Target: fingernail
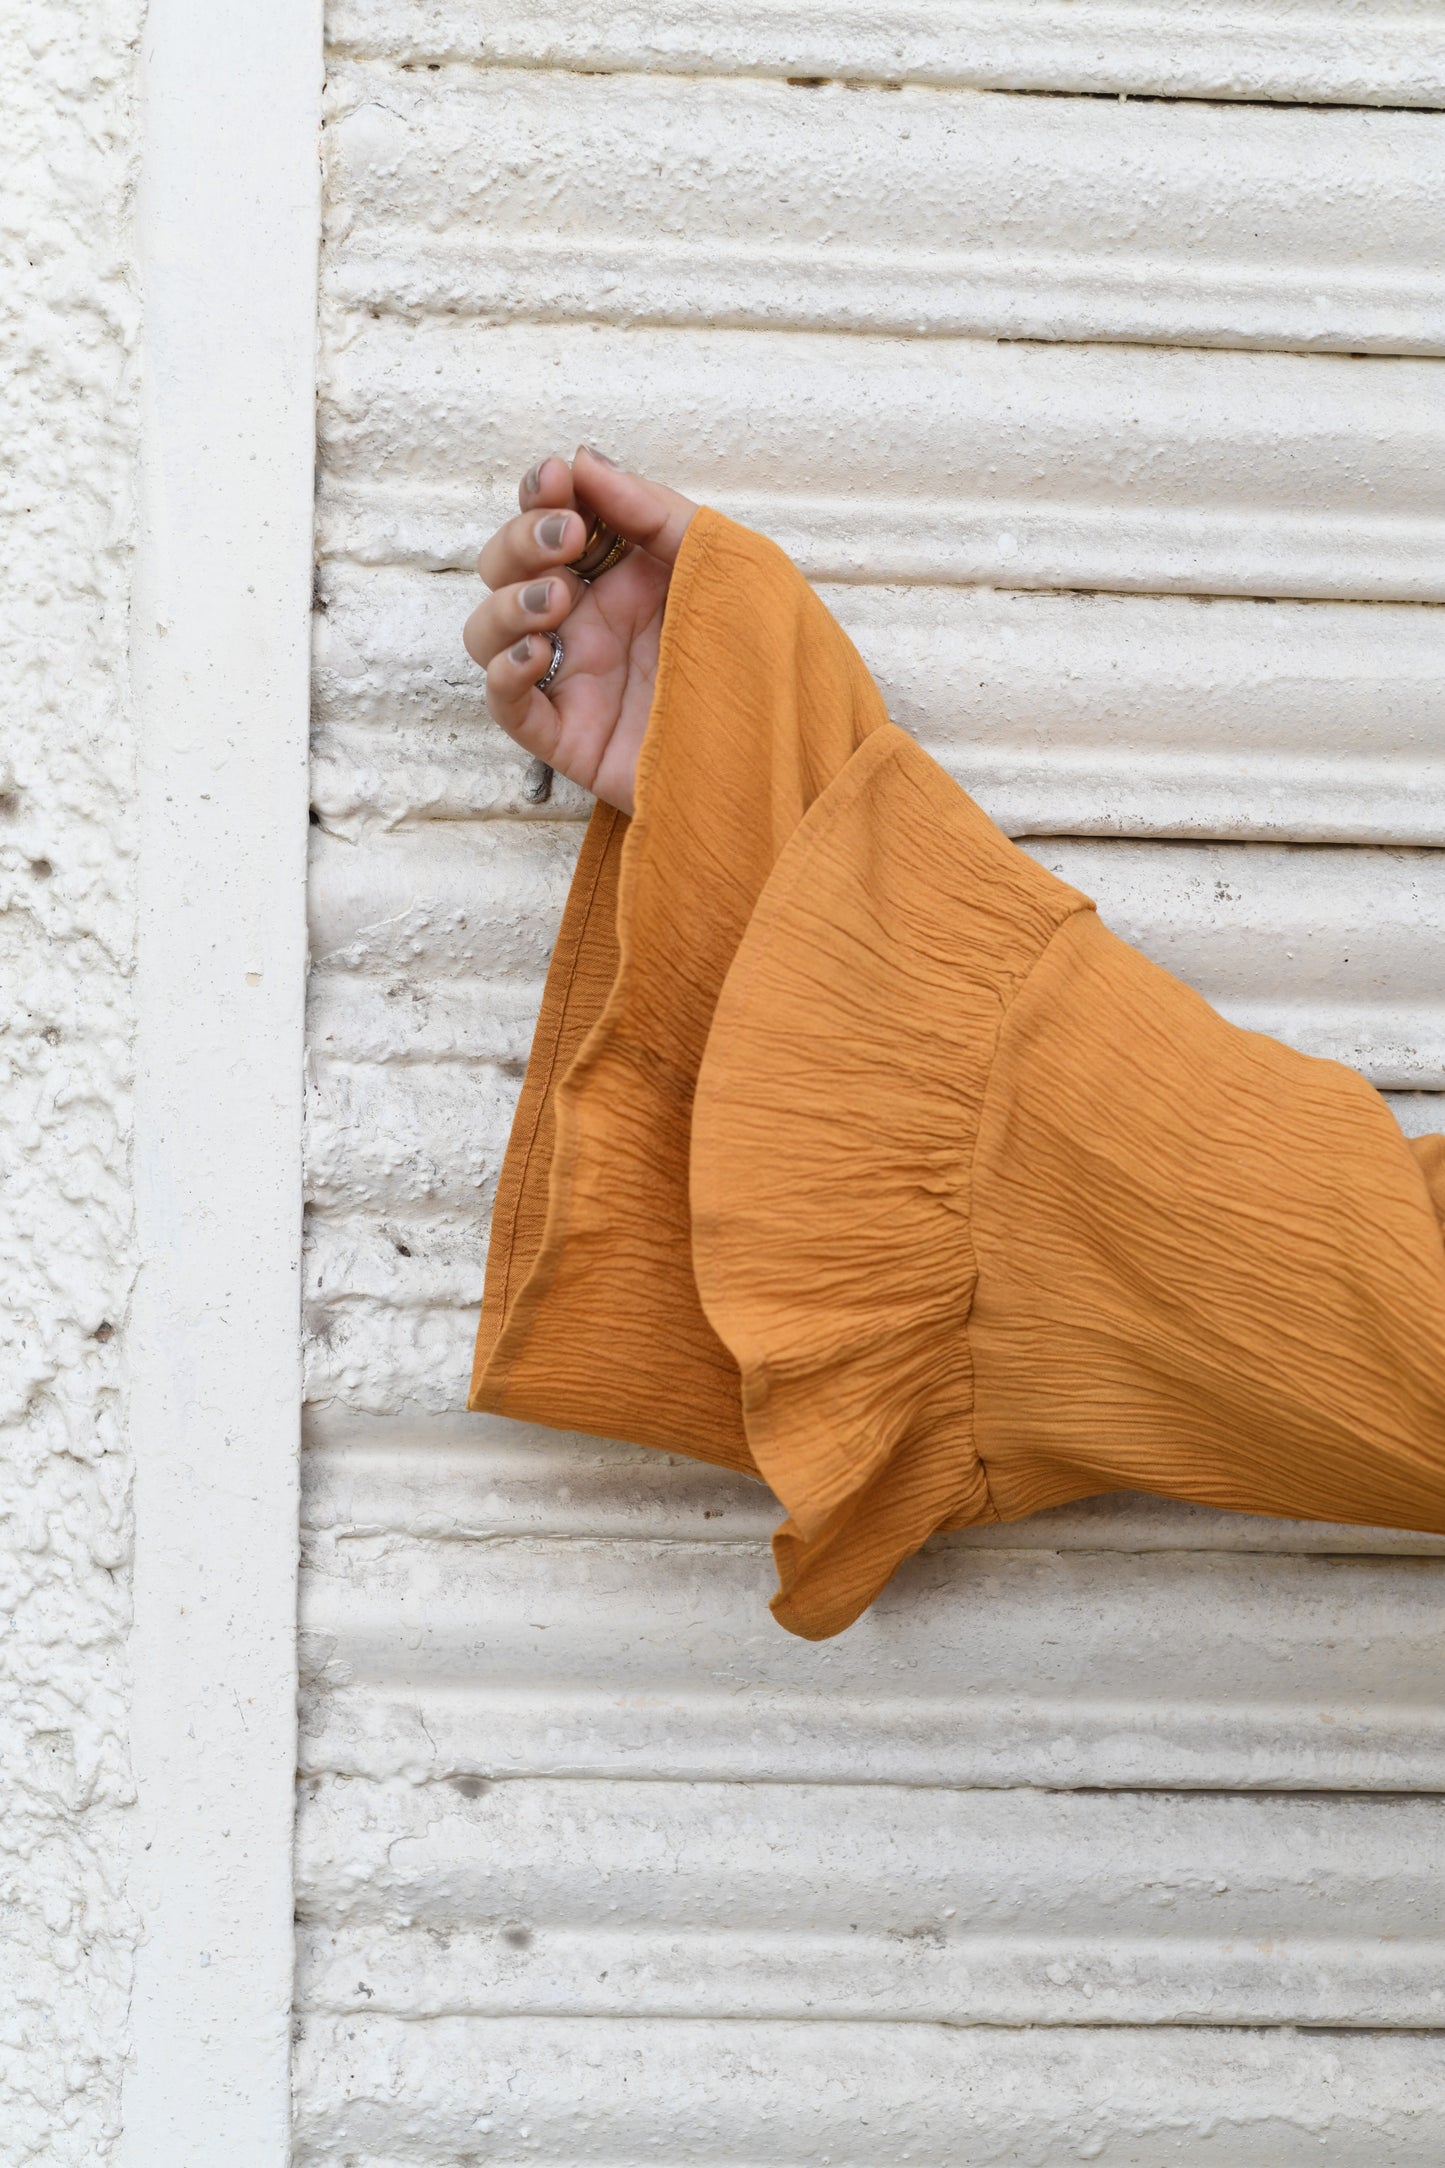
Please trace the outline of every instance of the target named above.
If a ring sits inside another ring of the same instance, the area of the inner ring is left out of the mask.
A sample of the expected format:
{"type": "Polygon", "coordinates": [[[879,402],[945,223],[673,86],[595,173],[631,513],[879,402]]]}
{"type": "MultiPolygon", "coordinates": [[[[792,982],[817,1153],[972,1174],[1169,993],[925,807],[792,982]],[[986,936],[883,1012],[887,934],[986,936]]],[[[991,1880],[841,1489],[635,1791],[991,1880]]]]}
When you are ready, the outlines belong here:
{"type": "Polygon", "coordinates": [[[546,462],[538,462],[524,475],[523,486],[524,491],[529,494],[534,494],[540,489],[540,480],[541,466],[546,462]]]}
{"type": "Polygon", "coordinates": [[[523,638],[513,646],[509,652],[511,661],[522,666],[528,662],[531,652],[531,642],[529,636],[523,638]]]}
{"type": "Polygon", "coordinates": [[[549,580],[530,584],[523,591],[520,598],[522,607],[530,614],[542,614],[548,609],[552,592],[552,584],[549,580]]]}
{"type": "Polygon", "coordinates": [[[566,535],[570,514],[563,512],[557,512],[551,514],[540,522],[537,531],[537,538],[544,547],[555,548],[561,545],[566,535]]]}
{"type": "Polygon", "coordinates": [[[610,468],[618,468],[619,463],[593,445],[589,443],[583,446],[589,455],[600,463],[610,468]]]}

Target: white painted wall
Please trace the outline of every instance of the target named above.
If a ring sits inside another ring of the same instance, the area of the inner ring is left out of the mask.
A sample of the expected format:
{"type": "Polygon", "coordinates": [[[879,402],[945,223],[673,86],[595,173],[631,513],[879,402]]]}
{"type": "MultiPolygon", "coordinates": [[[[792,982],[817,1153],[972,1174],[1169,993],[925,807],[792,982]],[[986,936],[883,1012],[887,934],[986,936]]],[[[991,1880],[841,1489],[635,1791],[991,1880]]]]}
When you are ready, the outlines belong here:
{"type": "Polygon", "coordinates": [[[1096,896],[1107,919],[1244,1021],[1363,1067],[1417,1131],[1445,1113],[1445,475],[1443,9],[1323,0],[715,0],[578,8],[560,0],[331,0],[311,900],[302,1798],[298,1823],[297,2158],[309,2168],[499,2161],[1005,2164],[1433,2164],[1441,2128],[1442,1922],[1428,1897],[1445,1841],[1438,1659],[1445,1542],[1245,1520],[1121,1499],[934,1543],[837,1643],[801,1646],[768,1619],[770,1501],[757,1488],[669,1457],[461,1414],[492,1192],[585,801],[562,783],[539,802],[535,774],[491,729],[457,633],[476,591],[470,559],[534,457],[585,437],[778,536],[854,633],[896,714],[1027,847],[1096,896]]]}
{"type": "Polygon", "coordinates": [[[507,67],[803,78],[889,84],[907,81],[945,87],[1429,107],[1445,104],[1445,23],[1437,0],[1394,0],[1387,12],[1365,0],[1008,0],[809,0],[651,0],[578,9],[567,0],[332,0],[328,23],[333,51],[394,57],[403,65],[460,60],[507,67]]]}
{"type": "Polygon", "coordinates": [[[1438,1126],[1445,1078],[1440,461],[1442,8],[1332,0],[999,0],[569,7],[550,0],[333,0],[314,751],[303,1723],[294,2142],[288,2129],[304,773],[320,24],[313,0],[5,0],[0,27],[5,612],[0,613],[0,1348],[0,2161],[4,2168],[278,2168],[658,2158],[877,2166],[879,2129],[922,2164],[1120,2159],[1434,2164],[1440,2120],[1440,1543],[1112,1503],[936,1545],[843,1643],[807,1650],[766,1619],[768,1500],[697,1465],[460,1415],[492,1186],[584,803],[498,743],[458,643],[471,551],[531,458],[583,429],[789,541],[871,658],[895,712],[1018,836],[1100,895],[1114,921],[1244,1019],[1365,1066],[1413,1130],[1438,1126]],[[610,185],[578,189],[568,146],[610,185]]]}
{"type": "Polygon", "coordinates": [[[129,1602],[131,1450],[125,1415],[127,1324],[135,1261],[131,1188],[135,870],[135,737],[127,659],[138,418],[136,279],[130,216],[138,156],[134,99],[140,0],[10,0],[0,12],[0,375],[0,451],[4,514],[0,524],[0,1154],[0,1822],[0,2160],[84,2168],[106,2158],[117,2121],[135,1919],[126,1895],[130,1806],[125,1639],[129,1602]]]}
{"type": "Polygon", "coordinates": [[[144,1927],[136,1962],[119,2168],[281,2168],[288,2154],[299,1358],[300,1157],[309,641],[321,22],[319,0],[150,0],[146,24],[144,162],[140,209],[146,379],[132,657],[141,729],[135,1172],[139,1269],[132,1317],[136,1530],[132,1753],[137,1785],[135,1892],[144,1927]]]}
{"type": "Polygon", "coordinates": [[[0,10],[0,369],[0,573],[0,1727],[0,2161],[7,2167],[282,2168],[288,2149],[298,1370],[299,1167],[320,11],[279,0],[238,12],[214,0],[9,0],[0,10]]]}

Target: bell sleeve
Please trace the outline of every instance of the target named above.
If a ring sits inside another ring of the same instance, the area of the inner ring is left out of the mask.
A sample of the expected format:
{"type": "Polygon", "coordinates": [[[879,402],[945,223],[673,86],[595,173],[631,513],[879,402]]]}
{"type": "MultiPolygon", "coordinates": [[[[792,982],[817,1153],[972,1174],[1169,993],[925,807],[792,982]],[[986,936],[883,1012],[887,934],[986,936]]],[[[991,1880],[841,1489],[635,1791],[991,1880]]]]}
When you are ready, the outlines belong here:
{"type": "Polygon", "coordinates": [[[814,1639],[846,1627],[933,1531],[1004,1519],[1115,1487],[1143,1488],[1250,1510],[1445,1528],[1445,1250],[1431,1192],[1445,1204],[1445,1149],[1408,1148],[1383,1103],[1356,1075],[1237,1029],[1103,928],[1090,902],[1026,856],[893,724],[850,642],[781,551],[709,510],[691,523],[673,575],[632,820],[598,806],[577,866],[498,1191],[470,1406],[660,1447],[761,1476],[782,1503],[775,1616],[814,1639]]]}

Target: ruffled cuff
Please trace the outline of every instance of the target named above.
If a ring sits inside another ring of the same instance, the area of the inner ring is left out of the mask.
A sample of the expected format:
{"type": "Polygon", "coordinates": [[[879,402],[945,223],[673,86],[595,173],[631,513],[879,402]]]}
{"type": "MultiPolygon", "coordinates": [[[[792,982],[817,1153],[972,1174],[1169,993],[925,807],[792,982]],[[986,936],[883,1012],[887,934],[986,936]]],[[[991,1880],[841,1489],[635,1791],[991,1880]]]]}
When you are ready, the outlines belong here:
{"type": "Polygon", "coordinates": [[[790,1516],[775,1538],[781,1623],[813,1639],[847,1626],[932,1530],[994,1517],[975,1445],[967,1322],[973,1295],[972,1162],[985,1089],[1004,1011],[1061,924],[1088,903],[1018,852],[888,717],[857,653],[788,560],[766,541],[705,510],[692,522],[674,573],[633,821],[598,808],[579,861],[499,1191],[470,1405],[563,1427],[600,1431],[762,1474],[790,1516]]]}

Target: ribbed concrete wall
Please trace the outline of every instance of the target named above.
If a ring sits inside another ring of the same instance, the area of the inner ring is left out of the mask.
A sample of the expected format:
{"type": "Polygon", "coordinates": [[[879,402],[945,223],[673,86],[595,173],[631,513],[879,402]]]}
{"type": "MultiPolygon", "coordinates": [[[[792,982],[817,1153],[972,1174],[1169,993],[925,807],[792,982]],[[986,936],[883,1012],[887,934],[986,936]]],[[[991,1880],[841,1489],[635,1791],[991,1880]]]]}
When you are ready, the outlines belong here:
{"type": "Polygon", "coordinates": [[[1327,5],[777,7],[332,0],[315,701],[303,1783],[298,1838],[298,2162],[371,2168],[464,2160],[914,2163],[1434,2161],[1445,2094],[1437,2040],[1445,1739],[1435,1686],[1445,1543],[1109,1501],[932,1547],[840,1642],[802,1646],[768,1621],[767,1496],[691,1462],[461,1415],[492,1192],[585,804],[492,732],[458,638],[475,549],[535,456],[585,436],[776,534],[859,640],[899,721],[1114,924],[1240,1019],[1365,1068],[1414,1131],[1445,1122],[1445,799],[1440,184],[1445,13],[1327,5]]]}
{"type": "Polygon", "coordinates": [[[1076,0],[907,0],[884,11],[870,0],[729,0],[704,8],[692,0],[663,0],[592,10],[547,0],[333,0],[329,25],[337,52],[391,58],[405,67],[459,60],[511,67],[756,76],[894,86],[905,81],[951,87],[1427,107],[1445,104],[1445,26],[1438,0],[1397,0],[1385,16],[1362,0],[1121,0],[1081,7],[1076,0]]]}

